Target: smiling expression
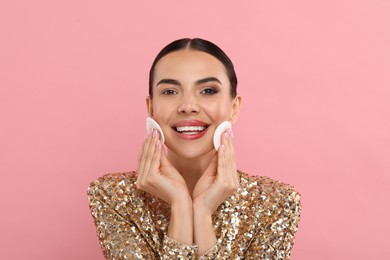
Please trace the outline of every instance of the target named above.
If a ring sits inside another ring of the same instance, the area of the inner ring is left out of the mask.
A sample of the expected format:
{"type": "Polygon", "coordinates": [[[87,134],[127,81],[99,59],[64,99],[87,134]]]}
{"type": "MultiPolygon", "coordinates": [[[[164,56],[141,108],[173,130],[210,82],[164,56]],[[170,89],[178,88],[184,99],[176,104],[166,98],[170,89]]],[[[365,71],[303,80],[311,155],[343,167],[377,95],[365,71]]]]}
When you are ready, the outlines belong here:
{"type": "Polygon", "coordinates": [[[166,146],[173,152],[185,158],[191,158],[200,156],[213,150],[213,134],[218,125],[225,120],[230,121],[234,124],[237,118],[240,106],[241,98],[239,95],[233,99],[230,95],[230,83],[223,64],[217,59],[211,55],[205,52],[188,49],[184,49],[178,51],[172,52],[160,59],[156,65],[153,78],[153,99],[147,98],[147,104],[149,115],[153,117],[160,125],[164,133],[166,140],[166,146]]]}

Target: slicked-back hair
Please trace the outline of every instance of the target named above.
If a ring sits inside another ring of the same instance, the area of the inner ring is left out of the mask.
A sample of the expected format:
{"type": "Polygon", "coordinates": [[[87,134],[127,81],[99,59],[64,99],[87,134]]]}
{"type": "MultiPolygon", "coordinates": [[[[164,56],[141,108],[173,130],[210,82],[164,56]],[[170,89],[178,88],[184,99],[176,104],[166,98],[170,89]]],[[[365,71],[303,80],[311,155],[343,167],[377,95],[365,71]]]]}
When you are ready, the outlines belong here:
{"type": "Polygon", "coordinates": [[[204,52],[209,54],[213,56],[217,59],[224,65],[228,78],[230,82],[230,94],[233,99],[237,96],[237,79],[233,64],[230,59],[218,46],[211,42],[200,38],[182,38],[184,39],[179,39],[172,42],[166,46],[159,52],[154,61],[150,69],[149,76],[149,94],[150,98],[153,98],[153,85],[154,73],[155,67],[159,60],[169,53],[185,49],[195,50],[204,52]]]}

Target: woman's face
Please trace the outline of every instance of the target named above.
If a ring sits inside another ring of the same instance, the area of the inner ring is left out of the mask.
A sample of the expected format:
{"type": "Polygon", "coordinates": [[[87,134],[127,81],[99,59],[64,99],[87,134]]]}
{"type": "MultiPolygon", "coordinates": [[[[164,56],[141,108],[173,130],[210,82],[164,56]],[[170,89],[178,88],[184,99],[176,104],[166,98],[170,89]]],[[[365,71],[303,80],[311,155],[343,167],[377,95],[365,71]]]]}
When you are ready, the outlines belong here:
{"type": "Polygon", "coordinates": [[[213,135],[215,130],[220,123],[227,120],[234,124],[237,118],[241,101],[240,95],[233,99],[230,97],[230,83],[223,64],[218,59],[207,53],[199,51],[185,49],[169,53],[159,60],[155,67],[153,81],[153,99],[147,98],[147,103],[149,115],[155,119],[161,127],[164,133],[166,146],[174,153],[185,158],[195,158],[203,155],[213,150],[213,135]]]}

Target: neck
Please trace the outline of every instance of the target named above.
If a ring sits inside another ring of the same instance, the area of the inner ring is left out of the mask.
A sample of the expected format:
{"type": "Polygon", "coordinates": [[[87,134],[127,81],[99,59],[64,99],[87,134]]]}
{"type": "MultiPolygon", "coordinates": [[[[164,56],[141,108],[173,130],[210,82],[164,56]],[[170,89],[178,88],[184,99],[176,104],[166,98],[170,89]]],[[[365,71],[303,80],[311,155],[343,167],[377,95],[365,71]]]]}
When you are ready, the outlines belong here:
{"type": "Polygon", "coordinates": [[[195,158],[185,158],[176,154],[169,150],[167,157],[169,161],[177,170],[181,175],[185,181],[187,185],[190,194],[192,195],[194,187],[207,168],[213,156],[216,151],[212,150],[205,154],[195,158]]]}

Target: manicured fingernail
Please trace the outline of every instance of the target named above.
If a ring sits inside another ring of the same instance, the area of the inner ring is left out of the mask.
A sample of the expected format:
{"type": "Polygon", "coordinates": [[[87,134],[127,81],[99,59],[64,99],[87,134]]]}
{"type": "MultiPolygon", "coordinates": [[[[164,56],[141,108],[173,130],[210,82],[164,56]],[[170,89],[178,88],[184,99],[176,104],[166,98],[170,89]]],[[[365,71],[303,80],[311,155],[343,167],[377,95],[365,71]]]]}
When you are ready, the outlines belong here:
{"type": "Polygon", "coordinates": [[[153,139],[156,135],[156,131],[157,133],[156,129],[153,129],[152,134],[153,139]]]}
{"type": "Polygon", "coordinates": [[[232,129],[229,130],[231,138],[232,138],[233,140],[234,136],[232,129]]]}
{"type": "Polygon", "coordinates": [[[220,147],[222,150],[223,151],[225,151],[225,148],[223,143],[220,147]]]}
{"type": "Polygon", "coordinates": [[[157,148],[159,148],[161,143],[160,140],[157,140],[156,145],[157,148]]]}

